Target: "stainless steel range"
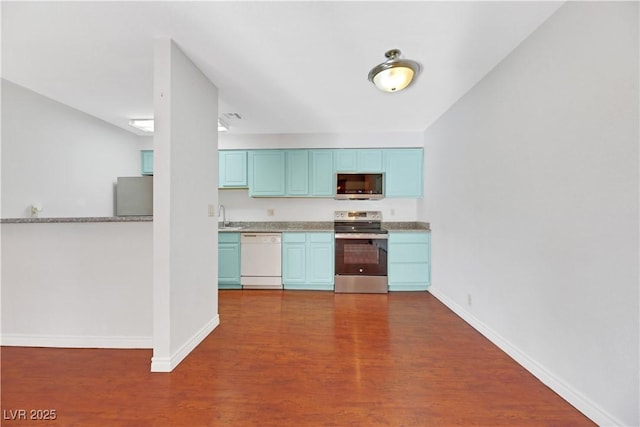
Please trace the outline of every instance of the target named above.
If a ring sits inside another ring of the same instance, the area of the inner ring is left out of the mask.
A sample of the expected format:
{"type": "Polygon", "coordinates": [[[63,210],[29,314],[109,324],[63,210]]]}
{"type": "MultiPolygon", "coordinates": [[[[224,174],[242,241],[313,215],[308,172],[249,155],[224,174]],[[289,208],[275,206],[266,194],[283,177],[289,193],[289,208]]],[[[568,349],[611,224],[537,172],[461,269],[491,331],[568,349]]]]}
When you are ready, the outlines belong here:
{"type": "Polygon", "coordinates": [[[378,211],[334,211],[335,248],[335,293],[388,293],[387,268],[387,232],[381,228],[382,214],[378,211]]]}

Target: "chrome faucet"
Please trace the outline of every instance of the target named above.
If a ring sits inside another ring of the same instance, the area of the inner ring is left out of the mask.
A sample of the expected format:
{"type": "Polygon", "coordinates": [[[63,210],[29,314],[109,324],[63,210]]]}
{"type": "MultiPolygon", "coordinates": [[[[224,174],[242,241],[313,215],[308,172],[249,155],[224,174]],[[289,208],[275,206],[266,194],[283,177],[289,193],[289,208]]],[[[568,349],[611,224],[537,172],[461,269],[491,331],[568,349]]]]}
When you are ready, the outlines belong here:
{"type": "Polygon", "coordinates": [[[226,220],[226,210],[224,206],[225,205],[220,204],[219,207],[219,217],[221,218],[222,226],[225,227],[229,224],[228,223],[226,220]]]}

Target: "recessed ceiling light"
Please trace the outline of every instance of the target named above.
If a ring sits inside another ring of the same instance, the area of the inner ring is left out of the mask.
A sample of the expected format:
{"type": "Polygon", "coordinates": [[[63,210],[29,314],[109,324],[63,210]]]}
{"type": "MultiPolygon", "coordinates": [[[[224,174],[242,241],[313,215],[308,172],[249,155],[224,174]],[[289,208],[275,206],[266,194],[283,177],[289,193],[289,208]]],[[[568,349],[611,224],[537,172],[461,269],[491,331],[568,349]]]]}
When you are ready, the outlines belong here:
{"type": "Polygon", "coordinates": [[[397,92],[402,90],[409,86],[420,70],[420,65],[416,61],[405,59],[400,59],[401,51],[397,49],[393,49],[386,52],[385,55],[388,60],[376,66],[369,72],[368,79],[379,89],[386,92],[397,92]]]}
{"type": "MultiPolygon", "coordinates": [[[[129,121],[129,125],[144,132],[149,133],[154,133],[154,119],[133,119],[129,121]]],[[[218,120],[218,132],[226,132],[229,130],[229,126],[221,120],[218,120]]]]}
{"type": "Polygon", "coordinates": [[[154,119],[133,119],[129,121],[129,125],[133,127],[148,133],[153,133],[154,129],[154,119]]]}

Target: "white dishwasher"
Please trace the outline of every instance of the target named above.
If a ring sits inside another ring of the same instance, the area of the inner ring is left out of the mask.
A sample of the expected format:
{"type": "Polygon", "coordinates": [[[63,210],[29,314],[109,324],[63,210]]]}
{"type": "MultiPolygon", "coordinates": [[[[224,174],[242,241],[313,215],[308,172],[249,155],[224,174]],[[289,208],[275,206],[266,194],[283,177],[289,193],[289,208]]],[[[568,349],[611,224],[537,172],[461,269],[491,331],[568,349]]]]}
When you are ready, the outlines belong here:
{"type": "Polygon", "coordinates": [[[283,289],[281,269],[281,233],[241,233],[241,284],[244,289],[283,289]]]}

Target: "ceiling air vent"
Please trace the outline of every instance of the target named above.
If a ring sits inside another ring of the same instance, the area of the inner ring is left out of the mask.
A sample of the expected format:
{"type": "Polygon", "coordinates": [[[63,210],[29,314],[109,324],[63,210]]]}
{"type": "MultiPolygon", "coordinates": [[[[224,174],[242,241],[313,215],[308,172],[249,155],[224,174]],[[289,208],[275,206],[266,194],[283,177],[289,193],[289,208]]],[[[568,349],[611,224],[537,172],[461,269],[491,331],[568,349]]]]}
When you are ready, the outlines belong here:
{"type": "Polygon", "coordinates": [[[222,113],[222,117],[227,120],[229,121],[240,120],[242,119],[242,117],[239,113],[231,112],[225,112],[227,113],[222,113]]]}

